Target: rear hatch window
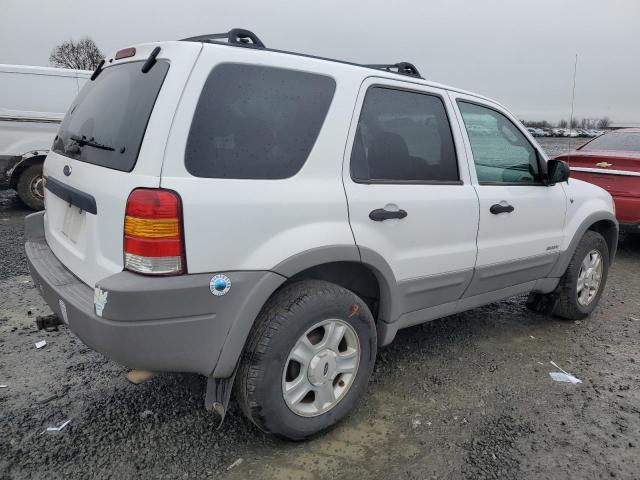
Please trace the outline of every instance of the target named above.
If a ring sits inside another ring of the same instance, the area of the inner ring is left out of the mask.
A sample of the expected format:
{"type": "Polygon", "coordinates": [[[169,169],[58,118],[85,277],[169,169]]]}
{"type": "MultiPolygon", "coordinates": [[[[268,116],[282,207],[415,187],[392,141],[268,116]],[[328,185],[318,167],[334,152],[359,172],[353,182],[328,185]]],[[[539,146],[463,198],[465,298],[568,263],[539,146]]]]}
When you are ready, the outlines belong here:
{"type": "Polygon", "coordinates": [[[196,177],[246,179],[281,179],[293,176],[301,169],[313,147],[329,108],[335,89],[335,81],[327,76],[278,68],[254,65],[222,64],[213,69],[205,83],[196,108],[189,135],[185,155],[185,165],[188,172],[196,177]]]}
{"type": "Polygon", "coordinates": [[[640,152],[640,132],[611,132],[596,138],[586,144],[579,149],[581,151],[597,151],[601,150],[612,151],[617,151],[640,152]]]}
{"type": "Polygon", "coordinates": [[[87,82],[73,103],[63,121],[54,142],[52,150],[67,157],[104,167],[121,171],[128,172],[134,168],[149,118],[169,67],[168,61],[159,61],[146,73],[140,72],[144,61],[137,61],[106,67],[95,80],[87,82]]]}

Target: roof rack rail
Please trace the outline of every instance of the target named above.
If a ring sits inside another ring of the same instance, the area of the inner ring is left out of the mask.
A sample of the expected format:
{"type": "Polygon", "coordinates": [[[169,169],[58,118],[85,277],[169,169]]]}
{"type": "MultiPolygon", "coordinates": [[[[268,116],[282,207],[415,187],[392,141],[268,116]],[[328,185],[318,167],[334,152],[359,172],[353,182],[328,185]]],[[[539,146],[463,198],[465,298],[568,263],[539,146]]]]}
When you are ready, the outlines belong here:
{"type": "Polygon", "coordinates": [[[208,34],[186,38],[181,40],[184,41],[203,42],[207,43],[212,40],[227,39],[229,44],[233,44],[239,46],[264,49],[266,48],[263,42],[252,32],[248,30],[236,28],[232,28],[229,32],[208,34]]]}
{"type": "Polygon", "coordinates": [[[406,62],[399,62],[395,64],[369,64],[364,66],[371,68],[379,69],[404,75],[422,78],[418,70],[412,63],[406,62]]]}
{"type": "Polygon", "coordinates": [[[180,41],[186,41],[210,43],[223,43],[218,40],[226,39],[230,45],[267,50],[283,53],[298,55],[326,60],[333,61],[369,68],[377,69],[408,76],[423,79],[418,70],[412,63],[406,62],[400,62],[393,64],[359,64],[332,59],[303,54],[287,51],[267,49],[263,42],[252,31],[238,28],[234,28],[225,33],[214,33],[185,38],[180,41]]]}

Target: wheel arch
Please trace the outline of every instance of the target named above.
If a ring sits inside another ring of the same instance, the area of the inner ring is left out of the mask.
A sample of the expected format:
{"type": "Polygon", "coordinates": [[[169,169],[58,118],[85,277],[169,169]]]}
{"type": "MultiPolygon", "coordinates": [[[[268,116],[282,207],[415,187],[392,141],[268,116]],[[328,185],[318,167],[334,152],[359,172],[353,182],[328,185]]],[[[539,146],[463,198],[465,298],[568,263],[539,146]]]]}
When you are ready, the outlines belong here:
{"type": "Polygon", "coordinates": [[[46,151],[32,151],[21,155],[21,159],[17,162],[7,174],[9,177],[9,184],[11,189],[16,189],[20,176],[24,170],[33,165],[36,165],[40,163],[44,163],[47,153],[46,151]]]}
{"type": "Polygon", "coordinates": [[[610,262],[613,262],[617,250],[619,227],[617,222],[603,219],[596,222],[589,226],[588,230],[594,231],[602,235],[606,242],[609,250],[610,262]]]}
{"type": "Polygon", "coordinates": [[[372,310],[376,323],[385,324],[392,319],[397,319],[397,287],[391,269],[384,259],[373,251],[366,250],[361,261],[361,251],[354,245],[335,245],[312,249],[292,256],[275,266],[271,271],[280,281],[271,281],[260,290],[260,308],[254,308],[239,317],[231,328],[212,375],[216,378],[223,378],[231,376],[243,352],[251,330],[259,313],[270,298],[286,285],[304,279],[316,279],[329,281],[348,289],[359,295],[372,310]]]}
{"type": "Polygon", "coordinates": [[[580,240],[588,230],[595,231],[603,236],[609,249],[609,259],[611,264],[614,260],[617,249],[619,228],[618,223],[614,215],[610,212],[603,211],[601,212],[595,212],[587,216],[579,225],[575,231],[567,249],[562,252],[548,277],[560,277],[564,274],[580,240]]]}

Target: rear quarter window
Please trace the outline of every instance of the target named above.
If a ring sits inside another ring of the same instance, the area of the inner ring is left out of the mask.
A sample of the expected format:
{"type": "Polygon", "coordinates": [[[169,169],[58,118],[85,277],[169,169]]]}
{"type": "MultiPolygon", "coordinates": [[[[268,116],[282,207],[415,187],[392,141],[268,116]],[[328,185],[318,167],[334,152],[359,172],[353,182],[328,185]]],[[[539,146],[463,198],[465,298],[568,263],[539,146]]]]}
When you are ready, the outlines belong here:
{"type": "Polygon", "coordinates": [[[293,176],[301,169],[311,151],[322,126],[335,91],[335,82],[331,77],[310,73],[264,66],[240,64],[220,64],[213,69],[205,83],[198,102],[189,134],[185,154],[185,166],[188,172],[196,177],[246,179],[281,179],[293,176]]]}

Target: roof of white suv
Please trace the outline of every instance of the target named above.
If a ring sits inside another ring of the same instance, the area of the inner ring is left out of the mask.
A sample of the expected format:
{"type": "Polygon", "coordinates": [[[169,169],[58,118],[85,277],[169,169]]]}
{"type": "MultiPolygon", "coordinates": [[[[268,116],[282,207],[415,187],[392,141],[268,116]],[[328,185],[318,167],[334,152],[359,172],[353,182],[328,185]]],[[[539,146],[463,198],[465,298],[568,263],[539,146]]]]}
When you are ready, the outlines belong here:
{"type": "Polygon", "coordinates": [[[261,40],[252,32],[248,30],[234,28],[228,32],[203,35],[186,38],[181,41],[201,42],[206,45],[221,45],[262,50],[270,53],[296,56],[343,64],[359,69],[364,69],[370,72],[373,68],[377,72],[376,76],[434,87],[472,96],[495,103],[499,103],[482,95],[424,79],[414,65],[408,62],[400,62],[393,64],[361,64],[330,58],[276,49],[267,48],[261,40]],[[227,39],[227,43],[220,40],[227,39]]]}

